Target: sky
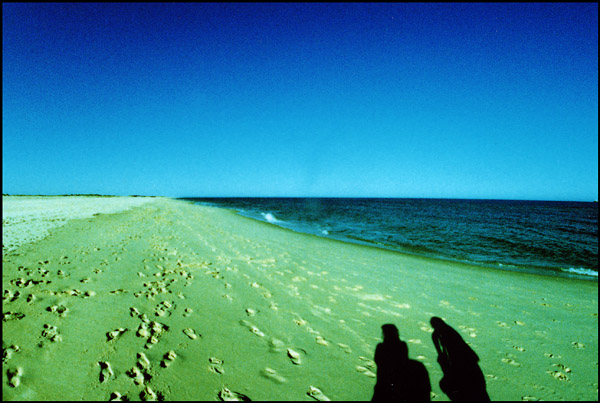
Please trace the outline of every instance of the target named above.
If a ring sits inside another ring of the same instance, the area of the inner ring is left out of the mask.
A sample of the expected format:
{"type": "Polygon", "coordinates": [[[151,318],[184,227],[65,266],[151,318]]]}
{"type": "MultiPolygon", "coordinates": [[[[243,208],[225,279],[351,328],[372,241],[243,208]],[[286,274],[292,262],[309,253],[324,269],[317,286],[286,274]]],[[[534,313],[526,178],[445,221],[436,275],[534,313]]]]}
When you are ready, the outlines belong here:
{"type": "Polygon", "coordinates": [[[2,186],[4,194],[92,194],[185,196],[376,197],[409,197],[593,201],[598,199],[598,3],[437,4],[427,3],[327,4],[89,3],[3,3],[2,186]]]}

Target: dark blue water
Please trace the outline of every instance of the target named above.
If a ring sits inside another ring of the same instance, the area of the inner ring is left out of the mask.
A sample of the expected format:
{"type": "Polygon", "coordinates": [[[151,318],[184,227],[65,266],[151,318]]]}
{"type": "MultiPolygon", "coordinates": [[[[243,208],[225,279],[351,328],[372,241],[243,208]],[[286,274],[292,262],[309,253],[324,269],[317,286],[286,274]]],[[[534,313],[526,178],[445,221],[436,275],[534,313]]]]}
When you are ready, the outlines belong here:
{"type": "Polygon", "coordinates": [[[298,231],[352,242],[356,242],[423,256],[465,262],[497,268],[596,280],[598,275],[598,203],[529,201],[430,199],[359,199],[337,198],[182,198],[198,203],[233,209],[246,216],[298,231]]]}

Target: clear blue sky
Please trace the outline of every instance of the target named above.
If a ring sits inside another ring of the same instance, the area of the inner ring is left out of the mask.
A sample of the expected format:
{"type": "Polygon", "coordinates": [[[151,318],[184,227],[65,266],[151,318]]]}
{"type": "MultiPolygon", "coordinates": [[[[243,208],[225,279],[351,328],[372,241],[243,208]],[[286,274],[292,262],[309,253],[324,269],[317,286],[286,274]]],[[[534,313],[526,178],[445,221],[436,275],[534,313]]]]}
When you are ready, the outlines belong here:
{"type": "Polygon", "coordinates": [[[20,194],[98,193],[179,196],[342,196],[593,200],[598,198],[598,4],[555,4],[59,4],[3,4],[3,193],[20,194]]]}

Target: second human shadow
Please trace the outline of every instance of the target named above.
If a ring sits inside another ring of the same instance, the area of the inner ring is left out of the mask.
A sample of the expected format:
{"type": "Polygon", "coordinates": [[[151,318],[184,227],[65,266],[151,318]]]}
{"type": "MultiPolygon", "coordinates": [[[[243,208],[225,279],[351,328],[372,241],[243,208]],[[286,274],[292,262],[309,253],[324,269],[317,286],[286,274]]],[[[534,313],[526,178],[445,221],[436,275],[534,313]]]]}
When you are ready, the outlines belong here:
{"type": "Polygon", "coordinates": [[[479,358],[473,350],[462,338],[459,333],[446,323],[440,317],[432,317],[430,322],[434,330],[432,337],[433,342],[438,354],[438,363],[439,363],[444,375],[439,384],[443,392],[453,401],[491,401],[486,389],[485,378],[478,364],[479,358]]]}

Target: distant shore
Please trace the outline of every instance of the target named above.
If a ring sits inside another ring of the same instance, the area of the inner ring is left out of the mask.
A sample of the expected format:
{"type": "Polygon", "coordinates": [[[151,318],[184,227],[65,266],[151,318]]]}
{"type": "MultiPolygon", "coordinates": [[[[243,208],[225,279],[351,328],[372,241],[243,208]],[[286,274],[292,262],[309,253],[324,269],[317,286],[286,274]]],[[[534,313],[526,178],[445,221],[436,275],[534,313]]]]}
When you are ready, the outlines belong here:
{"type": "Polygon", "coordinates": [[[4,194],[1,196],[24,197],[71,197],[75,196],[80,197],[160,197],[158,196],[131,195],[124,196],[114,195],[91,194],[71,194],[49,195],[44,195],[38,194],[40,195],[17,194],[4,194]]]}
{"type": "Polygon", "coordinates": [[[326,397],[332,400],[371,400],[376,379],[375,348],[381,340],[381,324],[395,323],[409,349],[409,357],[425,364],[432,386],[432,400],[449,401],[437,384],[442,377],[431,335],[430,317],[442,317],[477,353],[491,400],[598,400],[598,360],[597,283],[502,271],[440,261],[294,232],[238,215],[230,211],[164,198],[114,198],[115,204],[102,207],[97,198],[57,197],[54,206],[41,197],[30,211],[7,210],[7,223],[3,213],[3,234],[20,225],[22,242],[3,253],[3,400],[107,400],[118,396],[130,399],[203,400],[246,396],[254,400],[308,400],[326,397]],[[37,222],[57,223],[34,235],[37,222]]]}

